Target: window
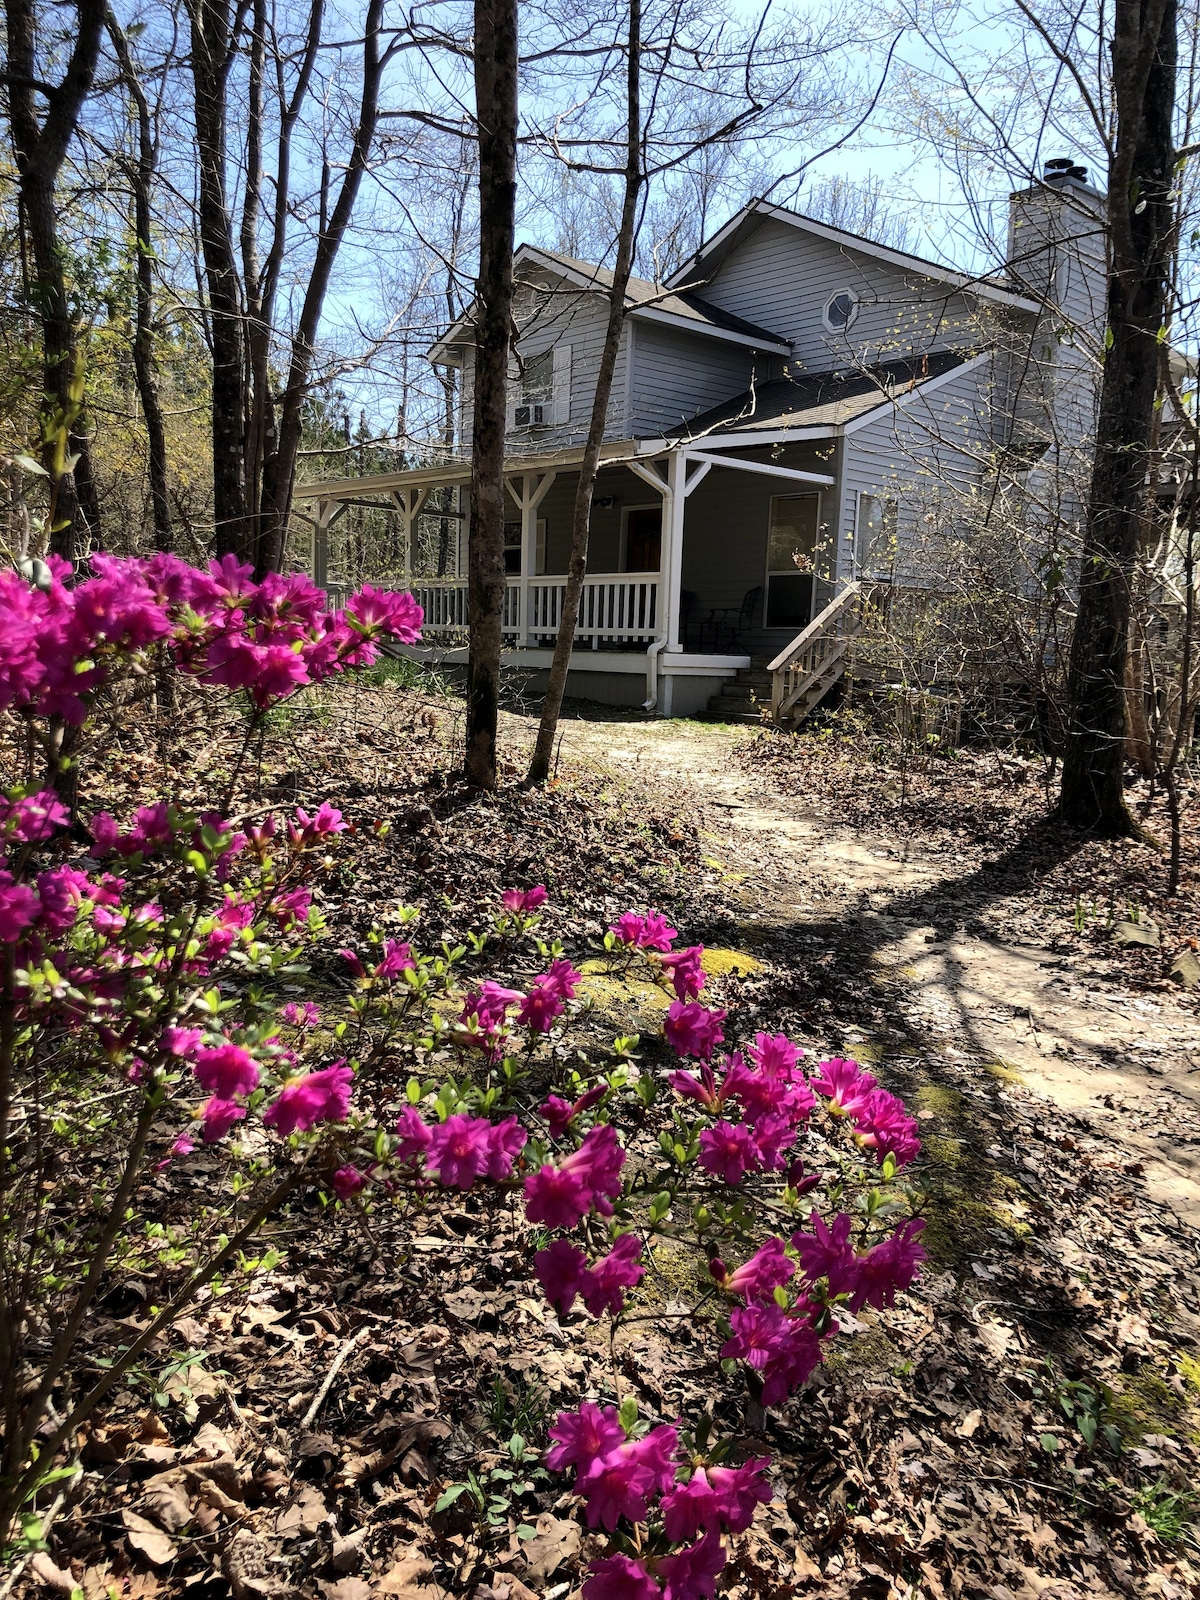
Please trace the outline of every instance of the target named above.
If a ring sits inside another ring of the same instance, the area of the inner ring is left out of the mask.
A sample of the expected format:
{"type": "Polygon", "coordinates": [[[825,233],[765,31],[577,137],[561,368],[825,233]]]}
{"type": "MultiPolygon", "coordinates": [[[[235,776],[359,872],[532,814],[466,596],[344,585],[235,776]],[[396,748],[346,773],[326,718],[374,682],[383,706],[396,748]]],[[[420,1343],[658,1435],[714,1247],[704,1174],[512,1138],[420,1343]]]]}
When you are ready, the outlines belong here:
{"type": "Polygon", "coordinates": [[[820,499],[818,494],[772,497],[768,543],[766,627],[804,628],[811,619],[815,563],[818,535],[820,499]]]}
{"type": "Polygon", "coordinates": [[[858,498],[858,509],[856,525],[858,564],[862,572],[873,577],[889,577],[895,562],[898,524],[898,503],[896,499],[862,492],[858,498]]]}
{"type": "Polygon", "coordinates": [[[526,358],[520,384],[520,392],[515,411],[515,426],[522,427],[545,425],[553,421],[552,408],[554,385],[554,354],[552,349],[526,358]]]}
{"type": "Polygon", "coordinates": [[[858,307],[858,297],[850,288],[844,288],[831,295],[824,308],[824,320],[826,328],[833,332],[841,332],[849,329],[857,317],[858,307]]]}
{"type": "MultiPolygon", "coordinates": [[[[506,576],[520,576],[522,572],[522,548],[523,528],[521,520],[512,520],[504,522],[504,559],[506,576]]],[[[546,571],[546,519],[538,518],[536,524],[536,536],[534,556],[534,573],[540,575],[546,571]]]]}
{"type": "Polygon", "coordinates": [[[662,506],[627,507],[624,514],[625,524],[625,551],[624,570],[628,572],[659,572],[661,564],[662,506]]]}

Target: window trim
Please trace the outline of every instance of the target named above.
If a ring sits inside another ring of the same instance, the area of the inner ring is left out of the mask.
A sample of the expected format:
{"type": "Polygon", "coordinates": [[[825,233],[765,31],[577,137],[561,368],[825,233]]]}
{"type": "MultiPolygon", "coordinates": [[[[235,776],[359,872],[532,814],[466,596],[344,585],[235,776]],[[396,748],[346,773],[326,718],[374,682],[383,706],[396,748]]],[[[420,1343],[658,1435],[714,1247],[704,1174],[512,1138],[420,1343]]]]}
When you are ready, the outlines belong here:
{"type": "Polygon", "coordinates": [[[829,295],[823,308],[822,317],[824,326],[830,333],[839,334],[848,332],[858,318],[860,304],[859,296],[850,286],[846,285],[835,290],[829,295]],[[851,304],[850,314],[844,324],[838,325],[831,320],[830,312],[834,302],[843,295],[847,295],[851,304]]]}
{"type": "Polygon", "coordinates": [[[628,572],[628,520],[630,512],[656,510],[660,512],[660,564],[658,572],[661,577],[663,569],[663,543],[666,533],[666,518],[662,514],[665,507],[662,498],[653,501],[624,503],[620,506],[620,528],[618,546],[618,572],[623,574],[628,572]]]}

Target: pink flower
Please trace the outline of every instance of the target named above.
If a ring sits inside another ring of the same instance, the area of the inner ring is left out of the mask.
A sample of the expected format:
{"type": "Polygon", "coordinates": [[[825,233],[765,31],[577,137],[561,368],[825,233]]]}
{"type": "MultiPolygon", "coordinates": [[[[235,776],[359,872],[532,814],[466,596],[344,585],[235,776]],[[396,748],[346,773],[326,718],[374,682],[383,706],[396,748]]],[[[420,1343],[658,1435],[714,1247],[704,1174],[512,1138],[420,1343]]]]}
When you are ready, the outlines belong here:
{"type": "Polygon", "coordinates": [[[468,1190],[489,1165],[492,1125],[488,1121],[461,1114],[448,1116],[445,1122],[433,1128],[426,1158],[427,1167],[436,1174],[442,1186],[468,1190]]]}
{"type": "Polygon", "coordinates": [[[681,1095],[695,1100],[710,1111],[716,1111],[722,1107],[727,1096],[727,1082],[718,1090],[711,1067],[705,1066],[700,1069],[700,1077],[678,1070],[669,1074],[668,1083],[681,1095]]]}
{"type": "Polygon", "coordinates": [[[16,943],[41,912],[41,901],[36,891],[26,884],[17,882],[11,873],[0,870],[0,942],[16,943]]]}
{"type": "Polygon", "coordinates": [[[39,874],[37,880],[37,892],[41,905],[39,924],[54,936],[58,936],[72,927],[77,919],[82,899],[90,895],[92,887],[85,873],[67,864],[39,874]]]}
{"type": "Polygon", "coordinates": [[[640,1263],[642,1243],[633,1233],[618,1237],[609,1253],[595,1262],[594,1266],[583,1274],[581,1290],[588,1311],[597,1319],[606,1310],[614,1317],[622,1311],[625,1289],[637,1286],[646,1270],[640,1263]]]}
{"type": "Polygon", "coordinates": [[[610,929],[620,942],[630,947],[665,952],[670,950],[672,941],[677,937],[677,930],[670,928],[661,914],[652,912],[642,916],[632,912],[625,912],[610,929]]]}
{"type": "Polygon", "coordinates": [[[630,1458],[634,1459],[649,1476],[649,1488],[651,1492],[664,1493],[674,1484],[678,1443],[678,1430],[669,1426],[659,1426],[638,1440],[630,1440],[622,1449],[630,1458]]]}
{"type": "Polygon", "coordinates": [[[294,921],[306,922],[309,917],[313,891],[306,887],[298,887],[276,898],[271,904],[269,909],[281,930],[286,930],[294,921]]]}
{"type": "Polygon", "coordinates": [[[547,1430],[548,1436],[557,1442],[547,1452],[545,1459],[549,1470],[561,1471],[573,1465],[581,1476],[586,1474],[596,1461],[623,1443],[625,1435],[618,1418],[616,1408],[610,1405],[603,1410],[593,1402],[585,1401],[576,1413],[560,1412],[554,1425],[547,1430]]]}
{"type": "Polygon", "coordinates": [[[710,1010],[697,1003],[685,1003],[677,1000],[670,1006],[664,1026],[664,1032],[668,1042],[678,1055],[693,1055],[703,1061],[709,1060],[716,1045],[722,1042],[724,1037],[721,1025],[727,1014],[725,1010],[710,1010]]]}
{"type": "Polygon", "coordinates": [[[676,953],[665,954],[660,958],[662,966],[669,974],[678,999],[683,1002],[695,999],[705,986],[705,976],[702,968],[703,946],[695,946],[676,953]]]}
{"type": "Polygon", "coordinates": [[[489,1133],[487,1175],[492,1181],[501,1181],[511,1176],[515,1160],[523,1152],[528,1135],[515,1116],[511,1116],[498,1125],[491,1126],[489,1133]]]}
{"type": "Polygon", "coordinates": [[[574,998],[578,984],[582,981],[582,974],[574,969],[568,959],[557,958],[552,961],[548,972],[537,980],[539,984],[556,992],[565,1000],[574,998]]]}
{"type": "Polygon", "coordinates": [[[547,901],[548,893],[544,886],[540,885],[526,891],[511,889],[504,891],[501,901],[504,907],[511,915],[526,915],[539,909],[547,901]]]}
{"type": "Polygon", "coordinates": [[[579,1149],[564,1159],[561,1165],[563,1171],[579,1176],[589,1189],[592,1202],[603,1215],[611,1215],[611,1206],[604,1201],[616,1198],[620,1191],[620,1173],[626,1159],[625,1151],[620,1147],[615,1128],[607,1124],[591,1128],[579,1149]]]}
{"type": "Polygon", "coordinates": [[[582,1289],[587,1272],[584,1252],[561,1237],[536,1254],[534,1261],[535,1270],[549,1304],[554,1307],[560,1316],[567,1315],[582,1289]]]}
{"type": "Polygon", "coordinates": [[[731,1186],[740,1183],[746,1172],[759,1170],[759,1156],[752,1130],[746,1124],[733,1124],[723,1120],[700,1133],[699,1165],[731,1186]]]}
{"type": "Polygon", "coordinates": [[[249,1096],[258,1085],[261,1076],[259,1065],[243,1047],[227,1042],[217,1047],[197,1049],[193,1065],[194,1074],[201,1087],[221,1100],[231,1100],[238,1096],[249,1096]]]}
{"type": "Polygon", "coordinates": [[[432,1139],[432,1130],[424,1121],[415,1107],[408,1105],[397,1120],[396,1129],[399,1141],[395,1154],[398,1161],[405,1162],[425,1153],[429,1149],[432,1139]]]}
{"type": "Polygon", "coordinates": [[[862,1100],[856,1101],[849,1113],[856,1126],[856,1140],[865,1147],[873,1149],[880,1166],[888,1155],[892,1155],[898,1167],[903,1167],[919,1153],[921,1147],[917,1132],[918,1124],[907,1112],[903,1102],[885,1090],[875,1088],[862,1100]]]}
{"type": "Polygon", "coordinates": [[[591,1207],[591,1194],[584,1182],[575,1174],[547,1164],[525,1178],[526,1220],[554,1229],[572,1230],[591,1207]]]}
{"type": "Polygon", "coordinates": [[[324,801],[315,814],[310,816],[301,808],[297,808],[295,823],[288,822],[289,839],[298,849],[305,850],[336,834],[346,831],[349,825],[344,821],[341,811],[324,801]]]}
{"type": "Polygon", "coordinates": [[[820,1338],[807,1320],[786,1314],[773,1302],[761,1302],[732,1311],[730,1318],[732,1336],[721,1348],[721,1359],[742,1359],[763,1377],[763,1405],[777,1404],[804,1382],[822,1359],[820,1338]]]}
{"type": "Polygon", "coordinates": [[[69,820],[69,812],[52,790],[46,790],[10,801],[0,799],[0,838],[5,837],[15,843],[41,842],[50,839],[58,828],[65,826],[69,820]]]}
{"type": "Polygon", "coordinates": [[[803,1052],[784,1035],[769,1035],[756,1032],[754,1045],[747,1053],[763,1073],[789,1082],[795,1078],[797,1064],[803,1052]]]}
{"type": "Polygon", "coordinates": [[[565,1009],[563,1000],[557,991],[539,981],[534,984],[523,1000],[516,1016],[517,1025],[529,1028],[533,1032],[545,1033],[549,1032],[555,1020],[565,1009]]]}
{"type": "Polygon", "coordinates": [[[412,957],[411,946],[407,943],[401,943],[389,938],[385,943],[384,956],[372,969],[374,977],[390,979],[399,976],[403,971],[416,969],[416,964],[412,957]]]}
{"type": "Polygon", "coordinates": [[[332,1176],[332,1187],[337,1198],[344,1202],[363,1189],[367,1181],[366,1177],[351,1163],[337,1169],[332,1176]]]}
{"type": "Polygon", "coordinates": [[[243,1119],[246,1115],[245,1108],[231,1101],[214,1096],[207,1101],[201,1111],[203,1140],[207,1143],[217,1142],[229,1131],[234,1122],[243,1119]]]}
{"type": "Polygon", "coordinates": [[[108,812],[101,812],[92,816],[89,827],[94,842],[89,854],[98,858],[111,853],[116,848],[121,836],[119,828],[114,818],[108,812]]]}
{"type": "Polygon", "coordinates": [[[767,1170],[781,1170],[786,1164],[785,1152],[795,1142],[796,1134],[795,1124],[785,1115],[771,1114],[757,1117],[753,1127],[754,1139],[759,1159],[767,1170]]]}
{"type": "Polygon", "coordinates": [[[381,591],[365,583],[358,593],[349,600],[345,611],[367,632],[385,632],[403,643],[412,644],[419,640],[424,617],[423,610],[410,593],[381,591]]]}
{"type": "Polygon", "coordinates": [[[866,1303],[880,1310],[894,1305],[896,1291],[908,1289],[918,1274],[920,1265],[927,1257],[927,1253],[918,1241],[918,1236],[925,1226],[923,1219],[909,1219],[894,1231],[890,1238],[879,1243],[858,1258],[858,1283],[849,1303],[851,1311],[857,1311],[866,1303]]]}
{"type": "Polygon", "coordinates": [[[160,1040],[160,1048],[164,1053],[180,1057],[192,1057],[200,1047],[203,1039],[203,1031],[198,1028],[182,1028],[170,1026],[163,1030],[160,1040]]]}
{"type": "Polygon", "coordinates": [[[551,1095],[539,1106],[539,1111],[547,1123],[551,1138],[557,1139],[564,1133],[575,1111],[575,1107],[558,1096],[551,1095]]]}
{"type": "Polygon", "coordinates": [[[754,1255],[731,1273],[727,1273],[722,1262],[712,1263],[712,1267],[720,1266],[720,1272],[712,1271],[725,1292],[743,1297],[747,1301],[771,1297],[775,1288],[786,1284],[795,1273],[795,1264],[786,1256],[783,1238],[772,1236],[754,1255]]]}
{"type": "Polygon", "coordinates": [[[314,1002],[289,1002],[282,1008],[281,1015],[286,1022],[298,1028],[307,1029],[316,1026],[319,1019],[319,1010],[314,1002]]]}
{"type": "Polygon", "coordinates": [[[829,1110],[836,1115],[851,1114],[864,1103],[878,1082],[871,1074],[863,1072],[856,1062],[839,1058],[818,1062],[818,1076],[811,1080],[811,1088],[829,1100],[829,1110]]]}
{"type": "Polygon", "coordinates": [[[353,1071],[341,1061],[329,1067],[289,1081],[263,1116],[264,1124],[275,1127],[280,1136],[286,1137],[295,1131],[306,1132],[320,1121],[344,1121],[349,1111],[353,1071]]]}
{"type": "Polygon", "coordinates": [[[714,1600],[717,1580],[728,1560],[718,1533],[708,1532],[698,1543],[660,1559],[657,1569],[665,1581],[662,1600],[714,1600]]]}
{"type": "Polygon", "coordinates": [[[589,1527],[603,1526],[610,1532],[614,1531],[622,1516],[631,1522],[645,1521],[647,1514],[647,1498],[653,1491],[653,1475],[633,1451],[631,1440],[595,1462],[586,1474],[577,1478],[575,1489],[586,1501],[585,1517],[589,1527]]]}
{"type": "Polygon", "coordinates": [[[170,1155],[175,1156],[180,1156],[192,1153],[195,1148],[195,1142],[186,1134],[180,1134],[170,1148],[170,1155]]]}
{"type": "Polygon", "coordinates": [[[359,978],[365,978],[366,974],[365,969],[359,957],[353,950],[343,947],[338,950],[338,954],[347,964],[355,976],[359,978]]]}
{"type": "Polygon", "coordinates": [[[583,1600],[662,1600],[663,1590],[648,1574],[641,1562],[620,1553],[589,1562],[590,1575],[584,1582],[582,1592],[583,1600]]]}
{"type": "Polygon", "coordinates": [[[814,1231],[811,1236],[798,1231],[792,1235],[791,1244],[799,1255],[804,1273],[812,1284],[823,1277],[828,1280],[830,1296],[854,1291],[858,1285],[859,1267],[849,1239],[852,1220],[848,1213],[840,1213],[829,1227],[815,1210],[809,1216],[814,1231]]]}

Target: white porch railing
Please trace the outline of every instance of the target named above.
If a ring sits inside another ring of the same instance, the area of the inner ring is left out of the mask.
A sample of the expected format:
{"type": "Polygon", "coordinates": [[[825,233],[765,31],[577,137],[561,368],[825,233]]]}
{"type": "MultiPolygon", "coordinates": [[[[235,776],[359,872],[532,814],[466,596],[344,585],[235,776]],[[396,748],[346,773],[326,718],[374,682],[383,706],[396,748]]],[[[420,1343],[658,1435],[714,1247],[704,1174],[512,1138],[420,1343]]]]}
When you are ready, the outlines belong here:
{"type": "MultiPolygon", "coordinates": [[[[642,648],[662,636],[661,581],[660,574],[596,574],[584,579],[575,639],[582,645],[629,645],[642,648]]],[[[560,622],[566,580],[564,576],[528,578],[514,577],[507,580],[502,624],[506,643],[539,647],[551,647],[560,622]]],[[[423,637],[432,642],[446,642],[465,636],[469,621],[467,579],[461,578],[414,580],[411,591],[425,613],[423,637]]]]}

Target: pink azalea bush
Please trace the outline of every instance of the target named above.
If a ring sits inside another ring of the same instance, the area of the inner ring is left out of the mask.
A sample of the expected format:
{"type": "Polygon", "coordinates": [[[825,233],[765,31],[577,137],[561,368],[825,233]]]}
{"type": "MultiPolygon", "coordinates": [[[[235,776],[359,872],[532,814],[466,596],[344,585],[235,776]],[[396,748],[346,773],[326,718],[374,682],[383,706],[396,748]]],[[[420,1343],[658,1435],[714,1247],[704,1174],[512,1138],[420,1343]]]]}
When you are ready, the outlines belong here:
{"type": "MultiPolygon", "coordinates": [[[[308,947],[325,935],[315,874],[352,825],[331,802],[290,816],[187,807],[168,797],[119,818],[100,811],[77,828],[53,785],[31,784],[0,797],[0,944],[10,1036],[20,1040],[0,1096],[6,1106],[50,1049],[63,1103],[94,1094],[114,1103],[107,1129],[128,1152],[109,1179],[110,1256],[140,1181],[171,1185],[201,1151],[226,1161],[238,1202],[222,1243],[190,1262],[187,1292],[155,1315],[99,1379],[46,1422],[54,1381],[10,1417],[24,1459],[0,1518],[28,1494],[71,1431],[194,1293],[229,1261],[297,1186],[313,1184],[332,1206],[432,1205],[486,1185],[503,1192],[528,1229],[530,1269],[565,1329],[631,1314],[662,1245],[693,1251],[702,1276],[693,1315],[722,1371],[761,1406],[783,1406],[808,1382],[848,1313],[885,1309],[913,1282],[925,1253],[899,1181],[920,1146],[904,1104],[853,1061],[810,1061],[785,1034],[742,1034],[734,1014],[705,1002],[704,955],[654,910],[627,911],[608,930],[601,954],[616,971],[636,967],[669,997],[658,1051],[671,1062],[660,1072],[624,1037],[602,1059],[567,1044],[586,1002],[586,980],[561,947],[538,936],[551,902],[544,884],[504,892],[489,930],[508,950],[529,939],[538,954],[511,988],[480,962],[487,938],[428,955],[410,931],[415,911],[338,954],[350,1025],[308,1000],[282,999],[308,947]]],[[[252,728],[280,698],[374,659],[383,638],[413,639],[421,616],[411,599],[366,588],[337,614],[304,577],[253,579],[229,558],[201,572],[167,556],[137,563],[99,556],[81,583],[56,564],[46,591],[0,575],[0,708],[22,718],[44,746],[51,782],[59,776],[57,728],[84,722],[97,692],[158,654],[204,685],[247,695],[252,728]]],[[[632,1595],[682,1600],[712,1595],[736,1537],[771,1493],[765,1457],[732,1464],[725,1444],[708,1449],[682,1418],[646,1428],[628,1410],[586,1401],[553,1424],[545,1464],[573,1475],[585,1523],[614,1537],[614,1549],[591,1564],[586,1600],[632,1595]]],[[[98,1281],[85,1246],[80,1282],[98,1281]]],[[[65,1367],[71,1348],[54,1346],[49,1364],[65,1367]]]]}

